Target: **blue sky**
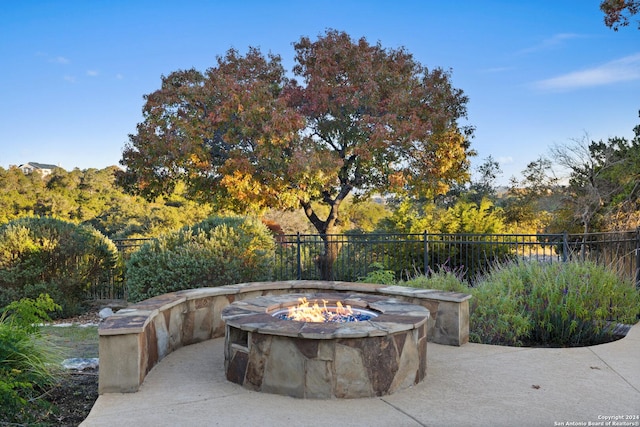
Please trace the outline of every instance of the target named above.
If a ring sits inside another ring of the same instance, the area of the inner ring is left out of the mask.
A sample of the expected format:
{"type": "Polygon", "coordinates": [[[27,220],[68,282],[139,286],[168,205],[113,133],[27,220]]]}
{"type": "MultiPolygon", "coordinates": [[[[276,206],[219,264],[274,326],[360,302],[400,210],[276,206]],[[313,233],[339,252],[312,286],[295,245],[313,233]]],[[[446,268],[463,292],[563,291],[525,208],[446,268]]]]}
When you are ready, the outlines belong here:
{"type": "Polygon", "coordinates": [[[294,55],[292,44],[302,36],[314,38],[329,28],[346,31],[355,39],[365,36],[369,42],[392,48],[405,46],[423,66],[451,69],[453,85],[468,94],[468,124],[477,127],[471,146],[479,153],[471,162],[476,168],[489,155],[500,162],[503,172],[502,182],[519,175],[529,162],[548,153],[550,146],[584,138],[596,140],[617,136],[632,138],[634,126],[640,124],[640,31],[634,25],[616,32],[605,27],[598,0],[484,0],[438,1],[434,0],[358,1],[249,1],[23,0],[3,3],[0,24],[0,166],[5,168],[30,161],[58,164],[68,170],[117,165],[128,136],[142,119],[143,96],[159,88],[161,76],[176,70],[194,68],[204,71],[231,47],[244,52],[249,45],[281,55],[286,68],[291,69],[294,55]]]}

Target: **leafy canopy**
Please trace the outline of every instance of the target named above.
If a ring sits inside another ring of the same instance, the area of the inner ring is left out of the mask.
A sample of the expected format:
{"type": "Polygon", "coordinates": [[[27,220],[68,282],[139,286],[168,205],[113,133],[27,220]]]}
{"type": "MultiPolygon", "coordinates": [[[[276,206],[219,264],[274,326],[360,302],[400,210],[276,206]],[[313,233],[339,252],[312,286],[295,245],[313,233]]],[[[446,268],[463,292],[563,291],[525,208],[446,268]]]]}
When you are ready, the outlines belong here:
{"type": "Polygon", "coordinates": [[[404,49],[385,49],[380,44],[370,45],[365,38],[354,41],[347,33],[329,30],[315,41],[303,36],[294,46],[296,63],[292,71],[301,81],[288,77],[277,54],[263,55],[258,48],[252,48],[244,55],[233,49],[217,59],[217,64],[203,73],[193,69],[174,72],[163,78],[161,88],[145,97],[144,118],[124,149],[121,164],[126,167],[118,181],[130,191],[152,198],[169,193],[180,182],[186,183],[190,197],[215,203],[238,212],[259,211],[268,207],[289,209],[301,207],[319,233],[331,232],[338,225],[339,205],[355,189],[360,196],[376,192],[403,192],[435,195],[446,191],[451,183],[468,179],[469,138],[473,129],[460,127],[457,121],[466,116],[466,98],[461,90],[452,87],[450,73],[438,68],[430,70],[420,64],[404,49]],[[320,219],[311,202],[320,202],[329,208],[326,218],[320,219]]]}
{"type": "Polygon", "coordinates": [[[585,138],[570,145],[558,146],[554,147],[554,153],[559,163],[569,170],[569,193],[564,207],[573,211],[573,216],[584,228],[585,232],[589,230],[623,230],[638,227],[640,222],[640,124],[634,128],[635,137],[630,140],[618,137],[610,138],[606,141],[589,141],[585,138]]]}
{"type": "MultiPolygon", "coordinates": [[[[604,21],[606,26],[612,29],[617,32],[619,28],[628,26],[633,16],[640,12],[640,0],[605,0],[600,3],[600,8],[604,15],[604,21]]],[[[640,29],[640,20],[638,20],[638,29],[640,29]]]]}

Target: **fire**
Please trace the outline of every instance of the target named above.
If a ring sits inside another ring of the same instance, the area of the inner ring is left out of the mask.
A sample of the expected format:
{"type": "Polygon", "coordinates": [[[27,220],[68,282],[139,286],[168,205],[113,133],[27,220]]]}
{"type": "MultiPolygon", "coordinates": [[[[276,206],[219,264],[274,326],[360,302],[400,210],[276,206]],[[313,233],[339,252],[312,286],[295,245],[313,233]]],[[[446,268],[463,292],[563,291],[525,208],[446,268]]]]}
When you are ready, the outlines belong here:
{"type": "Polygon", "coordinates": [[[327,307],[328,300],[322,300],[323,306],[321,307],[316,300],[311,304],[305,297],[298,299],[299,303],[297,306],[289,307],[287,317],[289,320],[293,320],[307,322],[327,322],[342,321],[343,318],[353,316],[353,311],[350,305],[343,306],[343,304],[339,301],[336,302],[335,307],[327,307]]]}

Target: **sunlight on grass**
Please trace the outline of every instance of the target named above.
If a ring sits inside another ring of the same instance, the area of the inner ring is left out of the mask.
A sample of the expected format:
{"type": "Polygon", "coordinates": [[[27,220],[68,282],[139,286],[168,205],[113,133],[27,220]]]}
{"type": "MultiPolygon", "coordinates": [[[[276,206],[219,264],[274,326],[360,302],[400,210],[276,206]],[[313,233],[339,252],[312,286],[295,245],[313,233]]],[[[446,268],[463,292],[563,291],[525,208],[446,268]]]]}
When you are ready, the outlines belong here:
{"type": "Polygon", "coordinates": [[[65,349],[68,357],[89,358],[93,358],[98,357],[98,346],[99,338],[97,326],[85,326],[73,325],[64,327],[56,326],[45,326],[41,327],[41,332],[43,336],[65,349]]]}

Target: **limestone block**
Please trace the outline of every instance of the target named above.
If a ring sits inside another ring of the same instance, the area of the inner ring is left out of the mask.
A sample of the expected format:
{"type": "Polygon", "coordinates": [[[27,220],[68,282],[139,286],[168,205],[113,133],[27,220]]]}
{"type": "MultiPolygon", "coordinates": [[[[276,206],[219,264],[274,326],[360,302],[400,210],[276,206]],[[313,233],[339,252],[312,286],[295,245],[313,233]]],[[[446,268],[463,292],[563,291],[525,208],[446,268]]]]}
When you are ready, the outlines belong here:
{"type": "Polygon", "coordinates": [[[334,396],[338,398],[351,397],[351,398],[360,397],[369,397],[374,395],[372,386],[362,359],[361,350],[338,344],[336,344],[335,351],[335,362],[334,367],[336,372],[335,377],[334,396]]]}
{"type": "Polygon", "coordinates": [[[272,336],[264,336],[260,334],[253,333],[249,333],[248,345],[251,350],[246,373],[244,385],[253,390],[260,390],[262,387],[265,371],[265,364],[270,352],[272,340],[272,336]]]}
{"type": "Polygon", "coordinates": [[[99,345],[100,364],[99,375],[99,394],[114,392],[134,392],[138,390],[141,380],[140,360],[141,356],[141,334],[128,334],[126,335],[112,335],[100,336],[99,345]]]}
{"type": "MultiPolygon", "coordinates": [[[[265,295],[265,293],[261,290],[251,290],[247,289],[247,290],[241,293],[235,295],[237,301],[238,300],[243,300],[250,299],[265,295]]],[[[267,291],[266,294],[271,294],[267,291]]]]}
{"type": "Polygon", "coordinates": [[[165,316],[156,316],[153,320],[154,327],[156,336],[156,343],[158,358],[158,360],[162,360],[170,351],[169,332],[166,323],[165,316]]]}
{"type": "Polygon", "coordinates": [[[305,379],[304,368],[304,357],[290,340],[277,337],[273,337],[269,355],[265,364],[263,381],[261,391],[270,393],[286,395],[300,398],[304,397],[304,383],[305,379]]]}
{"type": "Polygon", "coordinates": [[[226,377],[229,381],[240,384],[243,384],[247,368],[248,362],[248,354],[243,351],[233,351],[233,353],[228,361],[224,362],[229,365],[226,368],[226,377]]]}
{"type": "Polygon", "coordinates": [[[439,301],[436,325],[431,332],[431,341],[441,344],[459,346],[468,342],[469,336],[469,309],[468,300],[460,302],[439,301]]]}
{"type": "Polygon", "coordinates": [[[406,388],[417,383],[415,373],[418,372],[420,364],[418,348],[418,342],[415,338],[413,333],[409,333],[405,335],[404,344],[401,351],[397,372],[389,388],[389,393],[392,393],[398,390],[406,388]]]}
{"type": "Polygon", "coordinates": [[[157,338],[155,326],[153,322],[150,322],[145,328],[143,334],[140,334],[139,338],[142,344],[139,359],[139,364],[141,374],[139,380],[140,385],[148,372],[158,363],[160,359],[157,346],[157,338]]]}
{"type": "Polygon", "coordinates": [[[183,321],[184,305],[173,306],[170,310],[165,312],[165,320],[167,324],[167,329],[169,337],[169,341],[170,351],[180,348],[183,344],[183,338],[182,334],[183,326],[183,321]]]}
{"type": "Polygon", "coordinates": [[[314,359],[310,360],[307,360],[305,366],[305,397],[307,398],[328,399],[332,397],[332,390],[333,378],[331,368],[331,364],[327,361],[314,359]]]}
{"type": "Polygon", "coordinates": [[[210,339],[213,323],[213,315],[210,304],[202,307],[195,310],[194,319],[194,324],[193,337],[192,337],[195,342],[200,342],[205,340],[210,339]]]}
{"type": "Polygon", "coordinates": [[[333,342],[328,341],[324,341],[319,343],[318,350],[318,354],[317,358],[320,360],[329,361],[333,361],[335,357],[334,351],[335,349],[333,342]]]}
{"type": "Polygon", "coordinates": [[[211,338],[215,338],[224,336],[225,330],[225,322],[222,321],[221,316],[222,310],[229,305],[232,301],[229,297],[225,295],[221,295],[216,298],[213,302],[211,309],[212,311],[212,315],[211,319],[212,323],[211,328],[211,338]]]}

